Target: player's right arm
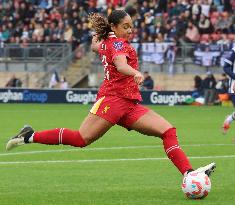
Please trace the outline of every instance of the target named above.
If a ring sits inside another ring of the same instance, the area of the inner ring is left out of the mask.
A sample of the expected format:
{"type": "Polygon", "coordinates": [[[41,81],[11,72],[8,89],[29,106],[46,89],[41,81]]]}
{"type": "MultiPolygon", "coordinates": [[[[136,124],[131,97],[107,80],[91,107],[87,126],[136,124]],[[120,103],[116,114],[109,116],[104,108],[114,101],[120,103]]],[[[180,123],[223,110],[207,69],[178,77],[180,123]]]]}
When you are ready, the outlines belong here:
{"type": "Polygon", "coordinates": [[[232,53],[230,57],[225,59],[224,62],[225,60],[225,64],[223,68],[224,71],[230,78],[235,79],[235,72],[234,74],[233,69],[235,58],[235,48],[233,48],[232,51],[232,53]]]}
{"type": "Polygon", "coordinates": [[[113,62],[117,69],[117,71],[125,75],[132,76],[134,77],[135,82],[139,85],[141,85],[143,82],[144,78],[142,74],[138,71],[133,68],[129,65],[128,66],[126,55],[117,55],[113,60],[113,62]]]}

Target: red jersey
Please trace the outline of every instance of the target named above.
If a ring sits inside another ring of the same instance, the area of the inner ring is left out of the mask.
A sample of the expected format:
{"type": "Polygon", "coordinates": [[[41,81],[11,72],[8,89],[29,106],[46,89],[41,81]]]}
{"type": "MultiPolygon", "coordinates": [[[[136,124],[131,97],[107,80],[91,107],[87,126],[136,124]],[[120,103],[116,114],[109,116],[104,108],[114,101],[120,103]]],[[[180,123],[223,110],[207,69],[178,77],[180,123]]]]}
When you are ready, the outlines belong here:
{"type": "Polygon", "coordinates": [[[137,55],[135,50],[126,40],[121,38],[117,38],[112,32],[107,39],[102,42],[99,48],[99,52],[102,63],[104,67],[104,80],[99,90],[98,94],[98,98],[105,96],[117,96],[123,98],[131,99],[141,101],[142,99],[138,86],[135,82],[133,76],[128,76],[118,72],[113,62],[114,58],[118,55],[125,55],[127,58],[127,63],[134,69],[138,70],[138,62],[137,55]]]}

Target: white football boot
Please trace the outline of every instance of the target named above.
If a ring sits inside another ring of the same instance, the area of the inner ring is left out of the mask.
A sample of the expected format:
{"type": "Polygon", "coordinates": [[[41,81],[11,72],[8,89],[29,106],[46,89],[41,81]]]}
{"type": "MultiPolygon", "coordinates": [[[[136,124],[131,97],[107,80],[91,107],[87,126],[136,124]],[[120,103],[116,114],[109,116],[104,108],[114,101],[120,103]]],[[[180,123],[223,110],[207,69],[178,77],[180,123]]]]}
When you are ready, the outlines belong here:
{"type": "Polygon", "coordinates": [[[199,167],[199,168],[189,173],[204,173],[209,176],[210,176],[213,171],[214,173],[215,167],[216,169],[216,165],[213,161],[213,163],[211,163],[203,167],[199,167]]]}
{"type": "Polygon", "coordinates": [[[29,143],[29,139],[32,135],[34,132],[33,128],[27,125],[26,124],[16,136],[11,138],[7,143],[6,146],[6,150],[8,151],[16,147],[23,145],[27,143],[29,143]]]}

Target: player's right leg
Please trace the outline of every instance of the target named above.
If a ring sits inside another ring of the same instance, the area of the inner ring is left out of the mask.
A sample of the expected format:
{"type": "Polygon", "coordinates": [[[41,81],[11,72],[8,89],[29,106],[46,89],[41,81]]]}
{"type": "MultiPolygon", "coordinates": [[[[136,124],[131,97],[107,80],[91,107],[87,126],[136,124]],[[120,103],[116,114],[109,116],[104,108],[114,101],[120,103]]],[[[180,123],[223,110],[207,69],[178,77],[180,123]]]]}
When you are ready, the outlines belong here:
{"type": "Polygon", "coordinates": [[[21,130],[16,136],[11,138],[6,145],[6,149],[9,150],[22,145],[30,143],[37,143],[51,145],[56,145],[60,144],[69,145],[77,147],[84,147],[88,145],[96,140],[106,133],[113,125],[113,124],[102,118],[93,114],[89,113],[83,122],[79,130],[72,130],[65,128],[57,128],[55,129],[36,132],[29,126],[24,126],[21,130]]]}
{"type": "Polygon", "coordinates": [[[223,123],[222,130],[223,130],[223,134],[226,134],[229,128],[230,128],[230,124],[233,123],[231,122],[235,120],[235,112],[233,112],[233,113],[227,116],[226,117],[223,123]]]}

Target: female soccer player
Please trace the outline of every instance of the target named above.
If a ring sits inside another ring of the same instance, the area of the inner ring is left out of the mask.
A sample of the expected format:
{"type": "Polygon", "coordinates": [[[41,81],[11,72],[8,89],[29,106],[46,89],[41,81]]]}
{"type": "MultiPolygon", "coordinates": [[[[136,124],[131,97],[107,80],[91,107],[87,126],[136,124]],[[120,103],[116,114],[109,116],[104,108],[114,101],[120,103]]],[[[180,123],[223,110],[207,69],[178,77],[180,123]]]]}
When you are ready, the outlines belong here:
{"type": "MultiPolygon", "coordinates": [[[[162,139],[164,148],[166,153],[169,158],[182,174],[186,174],[194,169],[183,151],[179,146],[176,134],[176,129],[167,121],[159,115],[146,107],[139,104],[142,99],[139,91],[138,86],[142,84],[144,77],[138,70],[138,61],[135,49],[130,45],[128,41],[131,37],[133,26],[132,18],[123,10],[115,10],[106,18],[98,14],[90,14],[90,21],[95,32],[91,46],[93,51],[99,53],[104,69],[104,81],[100,88],[97,96],[97,100],[91,109],[90,112],[81,125],[79,130],[72,130],[65,128],[59,128],[50,130],[35,132],[30,126],[26,126],[14,137],[10,139],[5,148],[9,150],[20,145],[30,143],[37,143],[55,145],[61,144],[65,145],[69,145],[77,147],[84,147],[90,144],[102,136],[113,126],[117,124],[125,128],[139,132],[145,135],[160,137],[162,139]]],[[[204,172],[209,175],[215,168],[215,162],[200,168],[194,171],[200,172],[204,172]]]]}

